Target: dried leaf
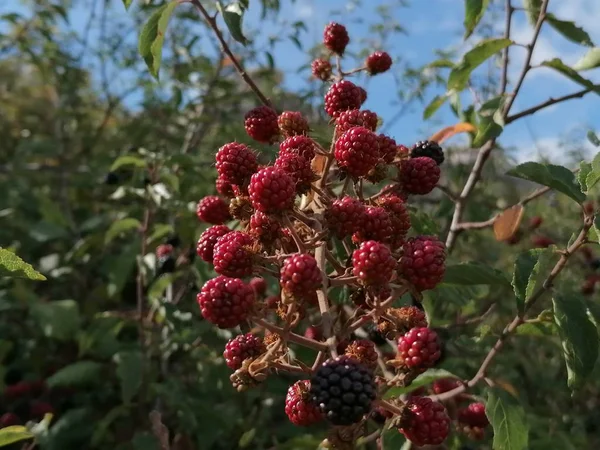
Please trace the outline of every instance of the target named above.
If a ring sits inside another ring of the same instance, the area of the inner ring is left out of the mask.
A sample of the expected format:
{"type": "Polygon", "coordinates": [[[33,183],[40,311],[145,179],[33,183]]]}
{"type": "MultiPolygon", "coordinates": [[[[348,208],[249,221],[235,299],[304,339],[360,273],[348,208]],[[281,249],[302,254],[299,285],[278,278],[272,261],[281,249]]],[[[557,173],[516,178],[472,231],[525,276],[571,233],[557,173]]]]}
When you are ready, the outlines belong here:
{"type": "Polygon", "coordinates": [[[518,229],[523,215],[524,209],[522,205],[515,205],[498,215],[494,223],[494,233],[497,241],[505,241],[514,236],[518,229]]]}
{"type": "Polygon", "coordinates": [[[475,132],[476,128],[470,123],[463,122],[455,125],[444,128],[431,136],[429,140],[435,141],[441,143],[444,141],[457,134],[467,132],[475,132]]]}

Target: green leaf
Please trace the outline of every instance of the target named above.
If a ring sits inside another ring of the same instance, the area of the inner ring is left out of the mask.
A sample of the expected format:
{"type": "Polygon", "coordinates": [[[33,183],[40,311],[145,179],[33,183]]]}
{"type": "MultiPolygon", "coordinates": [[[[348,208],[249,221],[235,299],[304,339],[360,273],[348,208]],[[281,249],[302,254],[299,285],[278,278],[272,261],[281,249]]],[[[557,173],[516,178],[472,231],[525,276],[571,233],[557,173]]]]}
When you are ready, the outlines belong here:
{"type": "Polygon", "coordinates": [[[126,9],[127,11],[131,5],[133,1],[134,0],[122,0],[124,5],[126,9]]]}
{"type": "Polygon", "coordinates": [[[592,164],[585,161],[580,162],[580,169],[577,175],[577,179],[581,186],[581,190],[585,193],[588,191],[587,180],[588,176],[592,170],[592,164]]]}
{"type": "Polygon", "coordinates": [[[588,190],[592,189],[600,180],[600,153],[597,153],[591,163],[591,170],[588,174],[586,178],[586,182],[585,184],[588,190]]]}
{"type": "Polygon", "coordinates": [[[245,448],[249,446],[253,440],[256,434],[256,428],[252,428],[244,433],[239,440],[238,445],[241,448],[245,448]]]}
{"type": "Polygon", "coordinates": [[[526,11],[529,21],[531,25],[535,25],[537,22],[540,15],[541,9],[542,0],[524,0],[524,7],[526,11]]]}
{"type": "Polygon", "coordinates": [[[116,159],[111,166],[110,171],[115,171],[122,167],[128,166],[132,166],[142,168],[146,167],[146,162],[141,158],[129,155],[124,155],[116,159]]]}
{"type": "Polygon", "coordinates": [[[592,69],[600,67],[600,47],[596,47],[591,49],[578,61],[574,64],[573,69],[577,71],[583,71],[592,69]]]}
{"type": "Polygon", "coordinates": [[[156,224],[151,235],[147,239],[147,243],[151,243],[154,241],[161,239],[166,236],[174,232],[173,226],[166,224],[156,224]]]}
{"type": "Polygon", "coordinates": [[[455,65],[452,61],[448,59],[443,58],[434,61],[426,65],[424,68],[453,68],[455,65]]]}
{"type": "Polygon", "coordinates": [[[50,388],[63,387],[86,386],[95,384],[102,379],[100,375],[102,368],[102,364],[94,361],[90,361],[82,360],[64,367],[47,379],[47,383],[50,388]]]}
{"type": "Polygon", "coordinates": [[[162,48],[168,23],[173,12],[179,3],[178,1],[173,1],[162,6],[157,10],[154,13],[143,28],[140,35],[138,47],[140,55],[144,58],[150,72],[154,78],[158,79],[159,72],[162,56],[162,48]]]}
{"type": "Polygon", "coordinates": [[[423,114],[423,118],[425,119],[429,119],[448,99],[448,95],[440,95],[435,97],[425,109],[423,114]]]}
{"type": "Polygon", "coordinates": [[[587,137],[588,139],[594,146],[599,147],[600,147],[600,139],[596,134],[594,131],[590,130],[587,133],[587,137]]]}
{"type": "Polygon", "coordinates": [[[515,177],[538,183],[551,188],[568,196],[580,204],[586,199],[586,195],[582,193],[579,185],[573,173],[565,167],[561,166],[531,162],[527,162],[516,167],[508,172],[507,174],[515,177]]]}
{"type": "Polygon", "coordinates": [[[382,450],[406,450],[407,448],[412,448],[412,445],[409,447],[406,445],[410,443],[403,434],[399,432],[398,428],[393,427],[384,431],[381,436],[382,450]]]}
{"type": "Polygon", "coordinates": [[[508,39],[489,39],[480,42],[472,49],[464,55],[461,63],[452,70],[449,76],[447,86],[448,90],[462,91],[467,85],[471,72],[496,53],[510,45],[512,41],[508,39]]]}
{"type": "Polygon", "coordinates": [[[20,278],[24,278],[32,280],[38,280],[42,281],[47,279],[45,276],[38,272],[29,264],[24,261],[14,253],[6,249],[0,247],[0,277],[20,278]]]}
{"type": "Polygon", "coordinates": [[[465,0],[465,21],[464,19],[465,34],[464,38],[466,39],[472,34],[474,30],[477,26],[482,18],[489,4],[489,0],[465,0]]]}
{"type": "Polygon", "coordinates": [[[105,234],[105,245],[109,244],[111,241],[121,234],[132,230],[141,228],[141,224],[138,219],[132,218],[125,218],[112,223],[112,224],[105,234]]]}
{"type": "Polygon", "coordinates": [[[567,39],[573,42],[591,47],[595,46],[594,45],[588,33],[580,27],[579,27],[572,22],[560,20],[550,13],[548,13],[545,20],[557,31],[567,39]]]}
{"type": "Polygon", "coordinates": [[[492,427],[494,432],[493,445],[493,450],[526,450],[528,447],[528,439],[529,427],[526,421],[525,413],[523,409],[516,399],[505,391],[498,389],[493,389],[489,393],[486,405],[486,414],[492,427]]]}
{"type": "Polygon", "coordinates": [[[596,216],[594,220],[594,223],[591,229],[589,230],[587,238],[589,241],[594,242],[600,243],[600,216],[596,216]]]}
{"type": "Polygon", "coordinates": [[[31,306],[30,312],[32,317],[36,320],[42,329],[45,336],[61,340],[68,340],[75,336],[80,326],[80,322],[79,305],[73,300],[61,300],[41,303],[37,303],[31,306]]]}
{"type": "Polygon", "coordinates": [[[430,216],[425,213],[421,211],[411,209],[409,212],[411,220],[411,229],[415,231],[415,233],[421,234],[432,235],[438,235],[440,230],[437,222],[433,220],[430,216]]]}
{"type": "Polygon", "coordinates": [[[447,266],[443,281],[445,283],[463,285],[508,285],[509,282],[502,272],[490,267],[474,262],[468,262],[455,265],[451,265],[447,266]]]}
{"type": "Polygon", "coordinates": [[[245,46],[249,42],[243,34],[242,27],[243,15],[248,6],[248,1],[237,1],[230,3],[226,6],[223,6],[221,1],[217,1],[217,8],[222,15],[225,23],[233,38],[245,46]]]}
{"type": "Polygon", "coordinates": [[[566,65],[558,58],[554,58],[554,59],[547,61],[542,62],[541,65],[547,67],[551,68],[559,72],[573,81],[600,94],[600,89],[595,86],[593,82],[585,78],[578,74],[575,70],[570,67],[566,65]]]}
{"type": "Polygon", "coordinates": [[[567,296],[558,293],[553,296],[554,317],[562,343],[568,375],[568,386],[572,389],[578,389],[587,377],[591,374],[598,357],[598,348],[599,342],[596,327],[587,314],[587,307],[580,297],[574,294],[567,296]]]}
{"type": "Polygon", "coordinates": [[[472,144],[475,147],[481,147],[484,143],[501,135],[504,129],[504,122],[501,116],[500,111],[499,113],[489,117],[480,117],[479,123],[477,127],[477,132],[472,144]]]}
{"type": "Polygon", "coordinates": [[[384,395],[384,399],[388,399],[397,397],[401,395],[409,393],[421,387],[429,385],[437,380],[447,378],[458,378],[450,372],[443,369],[428,369],[427,371],[417,376],[411,384],[405,387],[395,387],[388,390],[384,395]]]}
{"type": "Polygon", "coordinates": [[[29,431],[25,426],[11,426],[0,429],[0,447],[2,447],[21,441],[34,438],[34,434],[29,431]]]}
{"type": "Polygon", "coordinates": [[[115,355],[115,360],[117,364],[116,372],[121,384],[121,391],[123,403],[128,404],[137,393],[141,385],[141,381],[143,376],[143,354],[139,351],[131,350],[121,352],[115,355]]]}

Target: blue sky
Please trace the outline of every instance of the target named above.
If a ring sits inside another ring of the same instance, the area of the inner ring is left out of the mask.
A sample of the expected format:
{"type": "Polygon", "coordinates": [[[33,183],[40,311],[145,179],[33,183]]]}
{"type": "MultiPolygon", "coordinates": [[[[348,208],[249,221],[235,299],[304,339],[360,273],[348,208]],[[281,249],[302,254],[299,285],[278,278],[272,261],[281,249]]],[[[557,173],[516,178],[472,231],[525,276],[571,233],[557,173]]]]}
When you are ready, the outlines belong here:
{"type": "MultiPolygon", "coordinates": [[[[435,59],[434,49],[456,49],[461,53],[469,49],[477,39],[476,35],[466,43],[462,41],[464,8],[462,0],[412,0],[407,8],[395,8],[395,18],[407,31],[407,35],[397,35],[383,47],[395,58],[400,57],[413,66],[423,65],[435,59]]],[[[563,152],[557,144],[582,130],[592,128],[600,133],[600,97],[590,94],[582,100],[577,99],[547,109],[508,127],[502,137],[502,143],[516,147],[514,155],[518,161],[533,159],[543,155],[559,163],[563,152]]],[[[308,28],[302,39],[309,47],[320,41],[323,27],[332,19],[346,24],[351,36],[350,51],[360,52],[360,39],[367,37],[368,25],[379,19],[373,10],[382,4],[391,3],[395,0],[363,0],[363,6],[357,9],[348,8],[349,0],[282,0],[283,7],[282,14],[292,20],[304,20],[308,28]],[[333,10],[343,14],[332,15],[333,10]]],[[[580,87],[548,69],[542,68],[531,72],[513,108],[515,112],[554,97],[574,92],[580,87]]],[[[417,140],[425,138],[433,132],[456,121],[448,106],[443,106],[430,121],[422,121],[422,106],[416,105],[387,131],[400,142],[408,145],[417,140]]],[[[596,45],[600,45],[600,0],[552,0],[550,9],[560,18],[574,21],[589,33],[596,45]]],[[[370,79],[363,77],[355,81],[368,89],[370,97],[364,107],[375,111],[383,118],[384,124],[396,114],[399,108],[394,77],[390,74],[383,74],[370,79]]],[[[533,64],[556,57],[572,65],[586,52],[586,48],[571,43],[546,26],[543,31],[533,58],[533,64]]],[[[278,68],[285,72],[285,88],[297,89],[307,83],[306,72],[299,73],[298,68],[307,62],[307,56],[288,40],[277,46],[274,55],[278,68]]],[[[260,20],[260,6],[258,0],[250,0],[251,7],[246,19],[245,28],[249,31],[261,30],[255,39],[262,40],[269,36],[260,20]]],[[[523,12],[516,11],[513,24],[514,38],[517,43],[527,43],[532,31],[523,12]]],[[[512,51],[511,78],[515,79],[520,71],[525,53],[524,48],[514,47],[512,51]]],[[[80,10],[72,13],[71,22],[84,27],[86,14],[80,10]]],[[[600,68],[583,74],[596,82],[600,82],[600,68]]],[[[17,0],[12,0],[0,6],[0,13],[17,7],[17,0]]],[[[432,90],[428,95],[428,100],[440,93],[432,90]]],[[[117,9],[121,0],[113,0],[117,9]]],[[[589,152],[593,151],[591,144],[586,144],[589,152]]],[[[514,0],[517,7],[521,0],[514,0]]]]}

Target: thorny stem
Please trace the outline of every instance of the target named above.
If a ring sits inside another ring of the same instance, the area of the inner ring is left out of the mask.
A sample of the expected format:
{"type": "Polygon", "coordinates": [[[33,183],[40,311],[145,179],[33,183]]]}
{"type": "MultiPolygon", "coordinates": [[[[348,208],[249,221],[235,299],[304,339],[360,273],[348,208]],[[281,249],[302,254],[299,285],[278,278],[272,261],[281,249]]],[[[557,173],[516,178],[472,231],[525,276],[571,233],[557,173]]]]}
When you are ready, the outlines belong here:
{"type": "Polygon", "coordinates": [[[300,237],[297,233],[292,223],[287,215],[283,215],[283,220],[284,224],[289,231],[300,253],[306,253],[306,246],[300,237]]]}
{"type": "Polygon", "coordinates": [[[222,50],[229,58],[239,74],[244,81],[257,96],[261,101],[265,105],[272,108],[273,106],[270,100],[265,96],[245,70],[231,50],[224,38],[217,24],[216,18],[208,14],[208,13],[200,1],[201,0],[189,0],[199,11],[215,34],[221,46],[222,50]]]}
{"type": "MultiPolygon", "coordinates": [[[[460,194],[455,203],[455,208],[446,242],[447,251],[451,251],[454,245],[459,232],[462,231],[458,227],[461,222],[465,207],[469,197],[474,189],[481,176],[483,168],[490,154],[495,146],[496,140],[493,138],[485,143],[481,148],[478,154],[469,176],[460,194]]],[[[531,68],[531,61],[534,49],[540,34],[545,19],[548,6],[550,0],[542,0],[539,17],[535,26],[533,36],[531,41],[527,48],[527,52],[523,68],[515,87],[508,99],[501,115],[503,120],[506,120],[515,101],[520,91],[527,74],[531,68]]],[[[507,52],[503,61],[503,71],[509,69],[504,69],[509,64],[507,52]]],[[[510,26],[507,26],[505,32],[510,33],[510,26]]],[[[506,14],[512,14],[510,7],[506,14]]],[[[503,36],[508,39],[510,35],[503,36]]]]}
{"type": "Polygon", "coordinates": [[[537,290],[526,300],[523,315],[517,314],[504,330],[494,345],[487,354],[476,373],[472,378],[453,390],[441,394],[429,396],[433,399],[440,401],[452,398],[464,392],[469,388],[474,386],[482,380],[486,378],[488,369],[496,356],[503,347],[506,341],[512,334],[524,321],[524,315],[545,293],[551,289],[554,281],[564,268],[572,255],[582,246],[587,242],[587,235],[593,224],[593,216],[586,216],[584,220],[584,224],[578,236],[572,244],[561,253],[561,257],[545,280],[542,286],[537,290]]]}
{"type": "MultiPolygon", "coordinates": [[[[287,336],[287,340],[294,343],[319,351],[326,351],[328,347],[325,343],[319,342],[314,340],[297,334],[290,331],[287,336]]],[[[256,317],[252,317],[253,322],[271,332],[277,334],[281,336],[284,334],[284,329],[273,324],[263,319],[256,317]]]]}
{"type": "Polygon", "coordinates": [[[315,258],[322,275],[322,287],[317,292],[318,303],[323,322],[323,332],[327,342],[330,354],[334,357],[337,357],[336,340],[335,336],[333,334],[333,318],[331,312],[327,294],[329,285],[329,279],[326,272],[326,244],[322,243],[315,251],[315,258]]]}

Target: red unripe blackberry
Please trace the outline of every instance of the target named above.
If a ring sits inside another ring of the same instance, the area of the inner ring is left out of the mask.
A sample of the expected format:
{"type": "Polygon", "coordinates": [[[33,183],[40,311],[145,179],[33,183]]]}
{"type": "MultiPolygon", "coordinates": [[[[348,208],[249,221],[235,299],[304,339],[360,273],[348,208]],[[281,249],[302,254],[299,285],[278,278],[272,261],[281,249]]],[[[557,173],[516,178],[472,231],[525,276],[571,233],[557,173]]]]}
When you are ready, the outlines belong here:
{"type": "Polygon", "coordinates": [[[198,202],[196,212],[197,216],[199,220],[210,224],[221,224],[232,219],[229,210],[229,206],[220,197],[211,195],[205,197],[198,202]]]}
{"type": "Polygon", "coordinates": [[[363,364],[367,367],[374,371],[378,365],[378,355],[375,349],[375,345],[372,341],[363,339],[353,341],[345,348],[345,354],[363,364]]]}
{"type": "Polygon", "coordinates": [[[556,243],[555,242],[554,240],[546,236],[544,236],[536,235],[531,237],[531,241],[535,249],[536,248],[546,248],[556,243]]]}
{"type": "Polygon", "coordinates": [[[20,419],[17,415],[13,413],[8,412],[0,416],[0,429],[3,428],[11,426],[19,425],[21,424],[21,420],[20,419]]]}
{"type": "Polygon", "coordinates": [[[377,114],[369,110],[362,110],[354,109],[352,110],[344,111],[340,113],[336,120],[336,132],[340,134],[354,127],[360,126],[368,129],[371,131],[375,131],[378,124],[378,119],[377,114]]]}
{"type": "Polygon", "coordinates": [[[370,170],[374,168],[379,159],[379,154],[377,136],[371,131],[363,127],[354,127],[342,134],[336,141],[334,155],[339,167],[350,175],[354,177],[366,176],[370,170]]]}
{"type": "Polygon", "coordinates": [[[392,138],[384,134],[378,134],[377,138],[379,146],[379,153],[381,158],[388,164],[392,163],[397,153],[398,147],[396,141],[392,138]]]}
{"type": "Polygon", "coordinates": [[[228,367],[234,370],[241,368],[243,361],[249,358],[256,358],[265,352],[266,348],[261,337],[254,335],[250,333],[239,335],[229,340],[226,345],[223,355],[224,358],[228,367]]]}
{"type": "Polygon", "coordinates": [[[239,231],[233,231],[218,238],[213,251],[213,263],[215,271],[221,275],[240,278],[251,275],[253,268],[253,253],[250,247],[255,243],[250,235],[239,231]]]}
{"type": "Polygon", "coordinates": [[[216,191],[221,195],[227,198],[231,198],[235,196],[232,184],[229,182],[220,177],[217,177],[215,184],[216,188],[216,191]]]}
{"type": "Polygon", "coordinates": [[[598,281],[598,280],[597,276],[591,275],[586,278],[583,283],[581,289],[581,293],[584,295],[592,295],[595,291],[595,287],[598,281]]]}
{"type": "Polygon", "coordinates": [[[30,405],[30,418],[40,420],[47,414],[54,414],[54,407],[50,404],[46,402],[37,400],[38,401],[33,401],[30,405]]]}
{"type": "Polygon", "coordinates": [[[253,215],[251,216],[249,224],[249,232],[254,236],[258,237],[261,242],[273,242],[278,237],[281,226],[278,220],[260,211],[255,211],[253,215]]]}
{"type": "Polygon", "coordinates": [[[399,145],[398,145],[396,153],[399,158],[399,159],[404,160],[410,158],[410,150],[405,146],[401,144],[399,145]]]}
{"type": "Polygon", "coordinates": [[[257,158],[254,152],[244,144],[233,142],[223,146],[217,151],[216,158],[216,168],[220,179],[231,184],[242,186],[258,168],[257,158]]]}
{"type": "Polygon", "coordinates": [[[362,243],[358,249],[354,250],[352,257],[354,275],[358,277],[363,285],[375,285],[388,283],[392,277],[396,264],[391,252],[387,246],[377,241],[367,241],[362,243]]]}
{"type": "Polygon", "coordinates": [[[392,232],[390,242],[391,248],[396,248],[403,243],[409,230],[411,225],[409,212],[403,199],[394,194],[386,194],[378,199],[376,203],[388,212],[391,222],[391,226],[392,232]]]}
{"type": "Polygon", "coordinates": [[[168,244],[161,244],[156,248],[155,252],[156,258],[161,259],[171,255],[174,249],[172,245],[168,244]]]}
{"type": "Polygon", "coordinates": [[[422,291],[434,288],[443,278],[445,271],[445,264],[446,252],[445,245],[435,236],[418,236],[408,240],[403,246],[403,255],[400,261],[400,268],[401,274],[419,290],[422,291]]]}
{"type": "Polygon", "coordinates": [[[251,286],[244,283],[241,279],[228,277],[220,275],[206,282],[197,296],[197,301],[200,307],[202,314],[205,319],[221,328],[232,328],[237,326],[246,320],[251,311],[254,304],[255,297],[254,292],[251,286]]]}
{"type": "Polygon", "coordinates": [[[385,243],[389,243],[391,239],[393,230],[392,227],[392,221],[390,213],[382,207],[374,206],[366,206],[360,223],[356,232],[353,236],[353,241],[360,242],[371,240],[377,241],[385,243]]]}
{"type": "Polygon", "coordinates": [[[424,140],[416,143],[412,148],[410,152],[410,157],[413,158],[424,157],[428,157],[432,159],[440,166],[444,161],[445,157],[442,149],[437,142],[424,140]]]}
{"type": "Polygon", "coordinates": [[[250,285],[253,289],[255,293],[257,296],[264,295],[266,292],[267,288],[267,284],[265,279],[260,277],[255,277],[250,280],[250,285]]]}
{"type": "Polygon", "coordinates": [[[543,221],[542,217],[538,216],[535,216],[531,218],[529,222],[529,228],[532,230],[534,230],[540,227],[543,222],[543,221]]]}
{"type": "Polygon", "coordinates": [[[312,61],[311,66],[311,71],[314,77],[319,79],[323,81],[326,81],[330,79],[332,74],[332,67],[329,61],[318,58],[312,61]]]}
{"type": "Polygon", "coordinates": [[[367,91],[363,88],[359,86],[358,88],[360,95],[360,103],[361,105],[365,103],[368,97],[368,95],[367,91]]]}
{"type": "Polygon", "coordinates": [[[414,444],[418,446],[433,445],[439,445],[445,440],[449,433],[450,419],[445,408],[441,403],[433,401],[427,397],[411,397],[408,402],[404,413],[401,419],[401,424],[399,430],[414,444]]]}
{"type": "Polygon", "coordinates": [[[314,257],[305,253],[300,254],[296,254],[286,259],[283,264],[280,273],[280,284],[283,290],[291,294],[302,296],[307,295],[319,288],[322,284],[322,275],[320,270],[314,257]]]}
{"type": "Polygon", "coordinates": [[[365,63],[368,72],[372,75],[374,75],[385,72],[391,67],[392,63],[392,59],[387,52],[380,51],[376,51],[367,57],[365,63]]]}
{"type": "Polygon", "coordinates": [[[298,155],[308,160],[309,161],[313,159],[315,155],[315,146],[314,141],[310,138],[306,136],[293,136],[289,137],[282,142],[279,147],[280,149],[279,154],[290,153],[298,155]]]}
{"type": "Polygon", "coordinates": [[[297,426],[308,426],[323,420],[323,415],[318,406],[313,403],[310,397],[310,382],[307,380],[300,380],[295,383],[288,389],[285,402],[285,412],[291,422],[297,426]]]}
{"type": "Polygon", "coordinates": [[[9,400],[14,399],[28,395],[31,391],[31,386],[29,382],[22,381],[5,387],[3,394],[5,398],[9,400]]]}
{"type": "Polygon", "coordinates": [[[296,154],[288,152],[284,152],[279,154],[274,164],[275,168],[280,169],[289,175],[293,180],[295,184],[295,191],[300,195],[308,192],[311,188],[311,183],[314,177],[314,173],[311,167],[310,161],[296,154]]]}
{"type": "Polygon", "coordinates": [[[304,337],[315,340],[320,341],[322,337],[322,331],[320,327],[314,326],[310,326],[305,330],[304,335],[304,337]]]}
{"type": "Polygon", "coordinates": [[[325,110],[329,116],[336,118],[344,111],[357,109],[361,107],[363,95],[358,86],[347,80],[342,80],[331,85],[324,98],[325,106],[325,110]]]}
{"type": "Polygon", "coordinates": [[[484,428],[489,425],[489,421],[486,415],[485,410],[485,405],[480,402],[469,404],[466,408],[462,408],[458,410],[457,417],[459,422],[463,424],[467,425],[471,427],[484,428]]]}
{"type": "Polygon", "coordinates": [[[282,170],[274,167],[265,167],[252,176],[248,190],[252,204],[255,209],[267,213],[278,213],[292,208],[294,203],[295,195],[295,182],[289,175],[282,170]]]}
{"type": "Polygon", "coordinates": [[[214,255],[214,247],[218,239],[231,231],[226,225],[214,225],[204,231],[197,242],[196,251],[198,255],[203,261],[212,263],[214,255]]]}
{"type": "Polygon", "coordinates": [[[244,123],[247,134],[258,142],[269,143],[273,142],[279,134],[278,115],[272,108],[263,105],[250,110],[245,116],[245,121],[244,123]]]}
{"type": "Polygon", "coordinates": [[[311,379],[311,391],[312,401],[319,406],[321,412],[325,414],[326,419],[334,425],[349,425],[360,422],[364,415],[371,411],[372,404],[376,397],[376,386],[372,371],[362,364],[355,360],[346,356],[328,360],[319,367],[311,379]]]}
{"type": "Polygon", "coordinates": [[[452,390],[460,386],[460,380],[453,378],[444,378],[435,380],[432,386],[433,392],[436,394],[441,394],[452,390]]]}
{"type": "Polygon", "coordinates": [[[433,366],[441,356],[441,351],[439,343],[439,339],[436,332],[429,328],[414,328],[409,331],[398,339],[398,352],[405,365],[410,368],[422,371],[433,366]]]}
{"type": "Polygon", "coordinates": [[[291,136],[300,135],[304,135],[308,133],[309,129],[309,125],[306,119],[300,112],[292,111],[284,111],[279,115],[278,120],[278,125],[279,129],[283,135],[287,137],[291,136]]]}
{"type": "Polygon", "coordinates": [[[332,22],[325,27],[323,37],[323,42],[326,47],[331,51],[339,55],[343,55],[345,49],[349,42],[349,36],[345,26],[338,23],[332,22]]]}
{"type": "Polygon", "coordinates": [[[358,230],[364,219],[365,206],[358,199],[348,196],[346,196],[341,199],[335,200],[325,212],[324,216],[327,227],[332,234],[341,239],[351,235],[358,230]]]}
{"type": "Polygon", "coordinates": [[[418,157],[403,161],[400,167],[400,179],[404,190],[410,194],[424,195],[432,191],[438,183],[440,176],[440,170],[436,162],[432,159],[428,157],[418,157]]]}

